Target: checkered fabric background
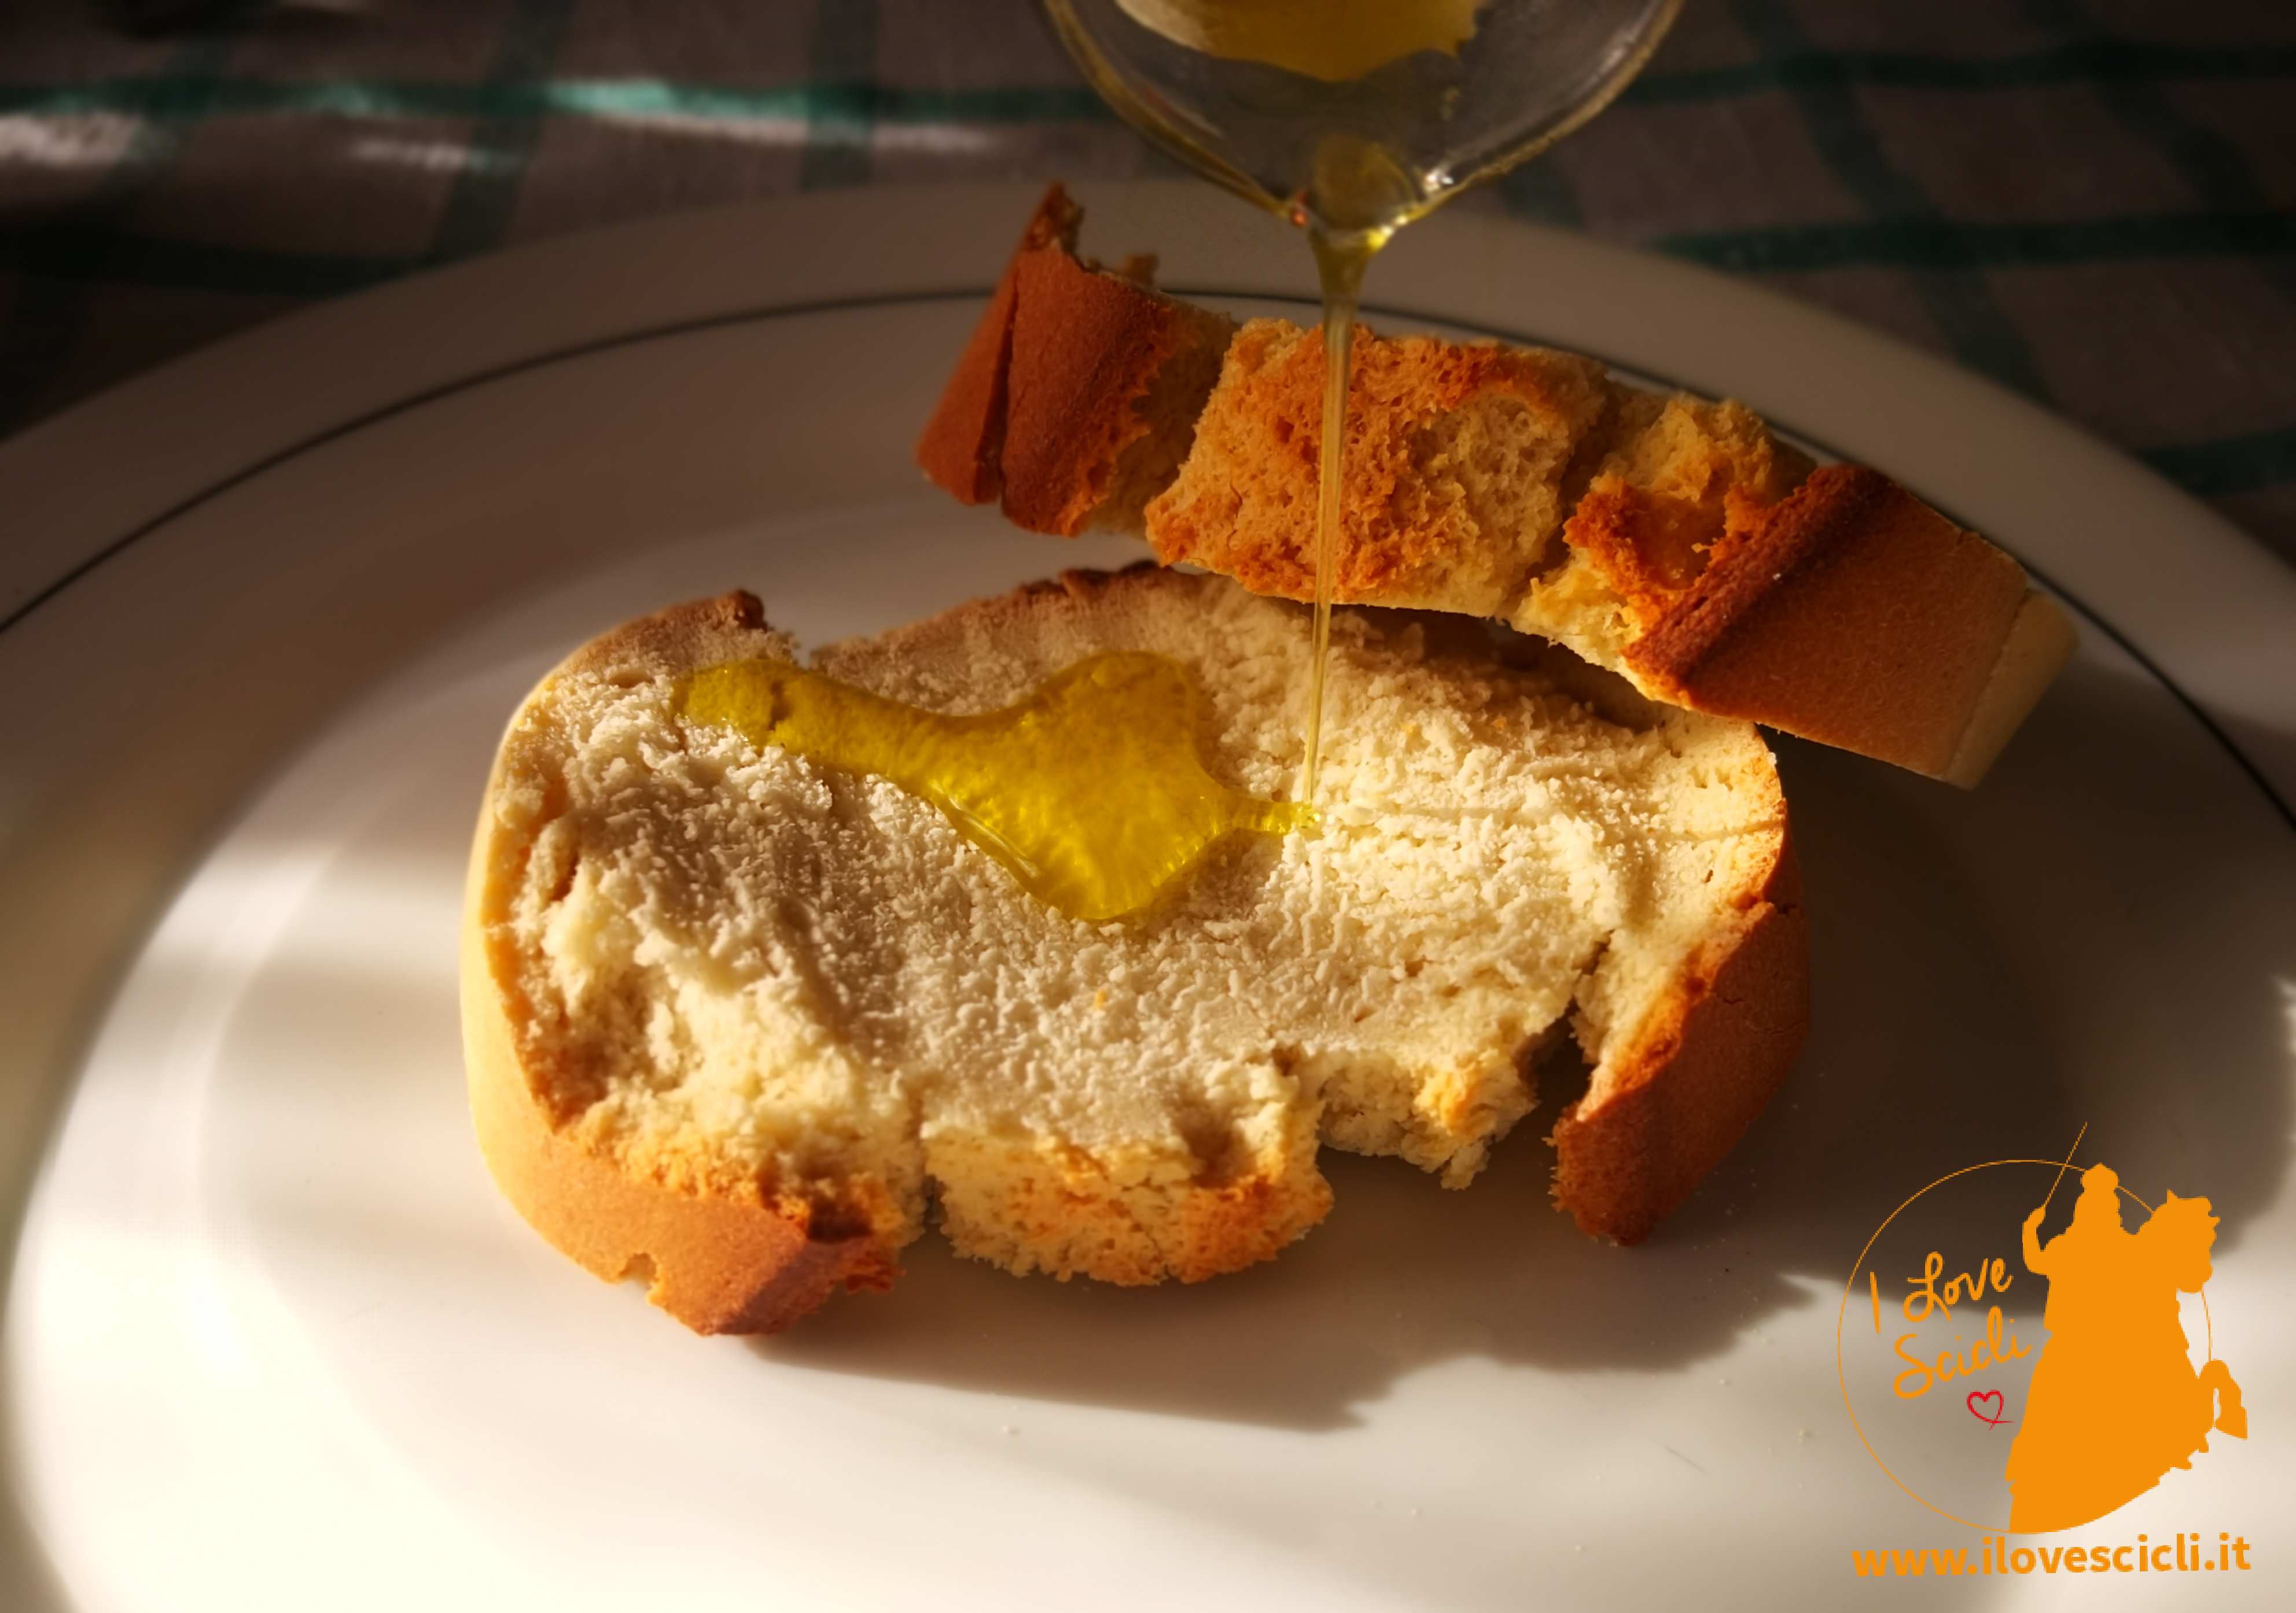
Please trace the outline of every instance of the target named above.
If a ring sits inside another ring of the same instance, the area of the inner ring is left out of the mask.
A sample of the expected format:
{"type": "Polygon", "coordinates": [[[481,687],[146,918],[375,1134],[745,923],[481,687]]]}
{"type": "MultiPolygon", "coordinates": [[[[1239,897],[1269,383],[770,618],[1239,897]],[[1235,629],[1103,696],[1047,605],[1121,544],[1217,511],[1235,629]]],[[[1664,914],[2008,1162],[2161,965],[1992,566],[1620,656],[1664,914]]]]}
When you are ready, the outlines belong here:
{"type": "MultiPolygon", "coordinates": [[[[294,307],[494,248],[652,213],[821,187],[995,176],[1091,178],[1174,171],[1098,105],[1024,0],[0,0],[0,432],[10,431],[170,356],[294,307]]],[[[1466,205],[1494,207],[1726,268],[1898,333],[2033,397],[2134,452],[2296,562],[2296,0],[1694,0],[1645,78],[1591,127],[1466,205]]]]}

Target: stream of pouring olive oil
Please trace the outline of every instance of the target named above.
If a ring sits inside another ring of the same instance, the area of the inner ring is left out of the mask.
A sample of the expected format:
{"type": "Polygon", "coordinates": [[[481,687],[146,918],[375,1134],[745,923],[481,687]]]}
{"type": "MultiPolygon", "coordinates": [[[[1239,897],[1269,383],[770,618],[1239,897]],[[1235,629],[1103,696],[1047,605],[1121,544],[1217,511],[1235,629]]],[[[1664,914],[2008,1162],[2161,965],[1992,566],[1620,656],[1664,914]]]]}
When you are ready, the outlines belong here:
{"type": "Polygon", "coordinates": [[[1186,668],[1159,656],[1128,653],[1094,657],[1055,675],[1012,708],[970,716],[922,711],[781,662],[747,662],[707,668],[683,683],[676,698],[683,715],[841,769],[875,773],[930,802],[1038,898],[1091,922],[1141,913],[1177,885],[1220,839],[1235,832],[1287,833],[1316,825],[1332,610],[1338,583],[1352,348],[1365,269],[1398,230],[1464,187],[1537,151],[1598,111],[1640,70],[1681,0],[1045,0],[1056,31],[1095,88],[1128,120],[1209,178],[1304,230],[1319,272],[1324,348],[1309,685],[1299,790],[1290,804],[1255,798],[1218,782],[1197,749],[1203,695],[1186,668]],[[1502,23],[1472,71],[1459,62],[1461,49],[1494,19],[1502,23]],[[1414,70],[1450,63],[1452,83],[1414,70]],[[1431,129],[1439,136],[1437,157],[1419,150],[1431,129]]]}
{"type": "Polygon", "coordinates": [[[1303,201],[1294,201],[1293,221],[1305,225],[1317,267],[1322,296],[1325,372],[1320,430],[1310,678],[1300,799],[1312,804],[1318,787],[1332,610],[1336,594],[1340,542],[1345,513],[1344,477],[1353,342],[1364,274],[1374,255],[1426,203],[1408,203],[1408,181],[1388,152],[1334,135],[1319,149],[1316,193],[1323,199],[1318,212],[1308,214],[1303,201]]]}

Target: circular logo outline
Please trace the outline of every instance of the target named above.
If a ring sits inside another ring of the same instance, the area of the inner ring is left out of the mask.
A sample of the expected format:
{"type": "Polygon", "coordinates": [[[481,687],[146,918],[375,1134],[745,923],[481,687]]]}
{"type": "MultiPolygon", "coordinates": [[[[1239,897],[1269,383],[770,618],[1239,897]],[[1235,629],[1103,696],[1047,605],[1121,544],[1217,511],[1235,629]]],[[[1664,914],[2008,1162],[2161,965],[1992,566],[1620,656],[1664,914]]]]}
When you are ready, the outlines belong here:
{"type": "MultiPolygon", "coordinates": [[[[1845,1281],[1841,1302],[1837,1315],[1836,1339],[1837,1373],[1846,1411],[1862,1445],[1887,1478],[1912,1500],[1940,1516],[1970,1527],[2004,1535],[2011,1532],[2007,1524],[1985,1524],[1964,1518],[1927,1500],[1902,1481],[1875,1449],[1858,1420],[1848,1385],[1842,1338],[1849,1300],[1854,1291],[1856,1280],[1874,1246],[1896,1219],[1923,1196],[1955,1179],[1978,1171],[2006,1166],[2036,1165],[2062,1173],[2065,1164],[2055,1160],[2008,1159],[1980,1162],[1937,1178],[1903,1200],[1868,1238],[1845,1281]]],[[[2213,1324],[2204,1285],[2198,1292],[2203,1312],[2208,1356],[2213,1361],[2213,1324]]],[[[2122,1184],[2118,1190],[2150,1215],[2154,1208],[2122,1184]]]]}

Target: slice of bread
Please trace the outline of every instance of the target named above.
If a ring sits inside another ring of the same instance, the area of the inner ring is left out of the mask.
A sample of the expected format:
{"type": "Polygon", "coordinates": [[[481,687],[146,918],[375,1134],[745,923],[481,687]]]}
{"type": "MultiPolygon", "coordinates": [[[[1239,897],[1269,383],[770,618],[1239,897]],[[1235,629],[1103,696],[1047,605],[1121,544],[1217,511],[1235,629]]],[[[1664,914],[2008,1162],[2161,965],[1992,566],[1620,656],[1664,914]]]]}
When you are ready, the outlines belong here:
{"type": "MultiPolygon", "coordinates": [[[[1593,1076],[1555,1125],[1557,1201],[1590,1232],[1631,1242],[1649,1232],[1750,1125],[1795,1055],[1806,1024],[1806,942],[1784,802],[1769,754],[1751,725],[1667,708],[1552,649],[1518,665],[1459,618],[1345,611],[1334,625],[1323,823],[1313,832],[1232,837],[1160,905],[1128,921],[1087,925],[1040,903],[922,798],[679,715],[679,680],[709,664],[796,653],[738,594],[631,623],[578,651],[528,699],[504,738],[479,825],[466,911],[463,1000],[473,1112],[483,1151],[511,1202],[558,1247],[605,1279],[647,1275],[656,1302],[701,1331],[778,1329],[841,1286],[882,1286],[932,1208],[957,1249],[1008,1268],[1132,1283],[1208,1277],[1270,1257],[1326,1213],[1319,1145],[1400,1157],[1462,1185],[1532,1103],[1531,1063],[1557,1036],[1575,1036],[1593,1076]]],[[[1201,758],[1222,782],[1279,799],[1299,769],[1308,612],[1213,578],[1144,568],[1113,577],[1081,573],[817,656],[837,679],[932,710],[996,710],[1089,654],[1144,650],[1180,662],[1204,691],[1201,758]]]]}
{"type": "MultiPolygon", "coordinates": [[[[1492,617],[1568,646],[1666,703],[1759,722],[1964,785],[1974,784],[2075,646],[2070,621],[2006,553],[1932,511],[1876,471],[1848,465],[1819,470],[1742,405],[1653,393],[1615,380],[1595,360],[1537,349],[1377,336],[1365,329],[1356,340],[1336,599],[1492,617]]],[[[1028,463],[1040,486],[1070,487],[1058,524],[1006,507],[1021,525],[1070,536],[1092,524],[1143,531],[1160,558],[1233,576],[1256,593],[1312,598],[1324,358],[1320,332],[1275,320],[1250,321],[1227,343],[1215,389],[1183,423],[1176,389],[1152,393],[1131,372],[1187,341],[1193,365],[1208,335],[1182,304],[1134,287],[1137,328],[1119,334],[1113,321],[1064,321],[1060,338],[998,350],[979,337],[951,383],[950,397],[1037,389],[1035,367],[1095,377],[1102,409],[1119,413],[1128,389],[1170,438],[1154,453],[1128,442],[1131,465],[1177,465],[1168,485],[1103,520],[1087,502],[1116,472],[1076,431],[1030,441],[1033,426],[1009,410],[1000,427],[1005,460],[1028,463]]],[[[1035,232],[1021,259],[1077,279],[1075,209],[1055,192],[1063,233],[1035,232]]],[[[1062,318],[1046,299],[1038,323],[1062,318]]]]}

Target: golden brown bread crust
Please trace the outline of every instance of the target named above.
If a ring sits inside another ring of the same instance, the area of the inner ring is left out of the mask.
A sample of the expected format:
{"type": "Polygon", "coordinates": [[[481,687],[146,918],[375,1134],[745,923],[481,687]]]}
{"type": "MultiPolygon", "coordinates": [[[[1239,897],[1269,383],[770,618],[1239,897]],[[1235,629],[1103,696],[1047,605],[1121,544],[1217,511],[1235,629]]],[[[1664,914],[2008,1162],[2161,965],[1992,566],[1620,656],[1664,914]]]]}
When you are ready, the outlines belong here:
{"type": "Polygon", "coordinates": [[[995,502],[1002,492],[1001,460],[1007,406],[1007,382],[1014,310],[1017,303],[1020,253],[1004,272],[983,315],[975,328],[915,448],[915,458],[929,479],[969,506],[995,502]]]}
{"type": "Polygon", "coordinates": [[[1844,464],[1819,471],[1734,544],[1718,550],[1702,575],[1649,631],[1628,646],[1625,657],[1652,692],[1701,710],[1749,718],[1933,775],[1947,774],[2029,588],[2021,568],[2000,549],[1955,526],[1876,471],[1844,464]]]}
{"type": "Polygon", "coordinates": [[[1149,432],[1149,422],[1134,405],[1179,345],[1179,317],[1168,304],[1129,281],[1085,267],[1064,249],[1026,251],[1019,260],[1002,464],[1004,514],[1019,526],[1058,536],[1077,536],[1109,491],[1124,450],[1149,432]]]}
{"type": "Polygon", "coordinates": [[[1702,946],[1626,1052],[1606,1060],[1589,1093],[1560,1118],[1553,1136],[1558,1157],[1554,1196],[1584,1232],[1629,1244],[1644,1240],[1734,1147],[1787,1075],[1808,1033],[1808,940],[1799,870],[1790,837],[1783,836],[1769,876],[1731,930],[1702,946]]]}
{"type": "Polygon", "coordinates": [[[1154,422],[1136,406],[1184,340],[1186,314],[1125,275],[1102,272],[1078,259],[1073,250],[1081,211],[1056,184],[1041,201],[916,446],[916,459],[931,480],[968,504],[1000,498],[1005,516],[1029,530],[1077,536],[1109,494],[1126,450],[1150,432],[1154,422]]]}
{"type": "MultiPolygon", "coordinates": [[[[1003,461],[1009,413],[1009,377],[1024,266],[1036,265],[1031,279],[1037,295],[1059,299],[1068,277],[1046,274],[1046,259],[1069,265],[1080,275],[1086,273],[1070,254],[1082,214],[1059,184],[1050,186],[1029,221],[915,448],[915,459],[931,480],[968,505],[996,501],[1006,489],[1003,461]]],[[[1121,330],[1100,332],[1103,340],[1120,339],[1121,330]]]]}

